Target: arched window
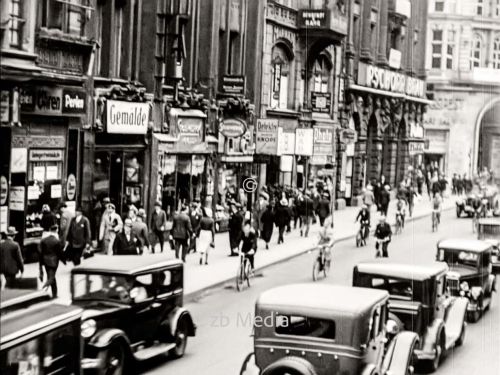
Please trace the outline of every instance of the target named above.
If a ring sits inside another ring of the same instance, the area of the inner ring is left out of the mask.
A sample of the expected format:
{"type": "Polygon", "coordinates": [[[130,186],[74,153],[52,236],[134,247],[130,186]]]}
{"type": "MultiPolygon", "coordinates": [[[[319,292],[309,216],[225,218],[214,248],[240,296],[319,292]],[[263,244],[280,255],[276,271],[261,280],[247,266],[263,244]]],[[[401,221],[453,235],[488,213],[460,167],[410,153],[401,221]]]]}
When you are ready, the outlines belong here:
{"type": "Polygon", "coordinates": [[[472,42],[471,55],[471,69],[475,68],[476,67],[481,67],[482,63],[482,39],[480,35],[475,35],[472,42]]]}
{"type": "Polygon", "coordinates": [[[496,36],[493,43],[493,54],[492,58],[493,66],[494,69],[500,69],[500,36],[496,36]]]}
{"type": "Polygon", "coordinates": [[[313,84],[312,91],[325,93],[329,91],[328,88],[332,68],[332,64],[329,58],[323,54],[320,54],[314,63],[313,68],[313,84]]]}
{"type": "Polygon", "coordinates": [[[272,50],[271,67],[271,74],[272,82],[271,80],[270,106],[272,108],[287,108],[288,104],[288,87],[290,71],[290,60],[284,48],[279,45],[275,45],[272,50]]]}

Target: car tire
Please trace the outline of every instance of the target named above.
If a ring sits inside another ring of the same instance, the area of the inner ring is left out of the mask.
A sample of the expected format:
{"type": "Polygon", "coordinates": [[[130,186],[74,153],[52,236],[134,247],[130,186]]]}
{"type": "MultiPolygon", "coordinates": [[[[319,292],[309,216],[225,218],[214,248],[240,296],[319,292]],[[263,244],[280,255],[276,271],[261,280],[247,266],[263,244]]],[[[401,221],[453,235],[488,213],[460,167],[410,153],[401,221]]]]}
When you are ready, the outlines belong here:
{"type": "Polygon", "coordinates": [[[103,350],[99,351],[98,357],[104,365],[104,367],[99,373],[99,375],[122,375],[126,373],[125,369],[126,355],[124,348],[122,344],[118,342],[114,342],[103,350]]]}
{"type": "Polygon", "coordinates": [[[445,355],[445,334],[443,330],[440,335],[439,341],[435,344],[436,355],[434,359],[429,361],[429,369],[431,373],[433,373],[437,371],[445,355]]]}
{"type": "Polygon", "coordinates": [[[481,311],[479,310],[475,310],[477,311],[471,311],[467,313],[467,320],[472,323],[477,323],[479,320],[481,316],[481,311]]]}
{"type": "Polygon", "coordinates": [[[178,322],[174,337],[174,342],[177,346],[171,350],[170,355],[175,359],[180,358],[184,356],[187,344],[188,336],[188,327],[187,323],[185,319],[181,318],[178,322]]]}
{"type": "Polygon", "coordinates": [[[465,340],[466,334],[466,325],[465,320],[462,325],[462,329],[461,330],[460,335],[455,344],[456,347],[462,346],[465,340]]]}
{"type": "Polygon", "coordinates": [[[291,375],[318,375],[312,364],[302,358],[294,357],[287,357],[279,360],[273,363],[267,367],[262,371],[261,375],[280,375],[284,374],[291,375]]]}

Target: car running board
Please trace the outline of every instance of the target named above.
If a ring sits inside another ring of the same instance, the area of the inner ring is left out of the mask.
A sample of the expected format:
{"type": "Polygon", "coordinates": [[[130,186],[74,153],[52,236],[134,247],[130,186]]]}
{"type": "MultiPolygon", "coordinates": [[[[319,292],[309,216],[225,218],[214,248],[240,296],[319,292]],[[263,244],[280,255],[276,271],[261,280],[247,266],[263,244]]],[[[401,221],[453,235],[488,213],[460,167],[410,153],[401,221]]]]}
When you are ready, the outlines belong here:
{"type": "Polygon", "coordinates": [[[176,344],[174,343],[160,343],[137,351],[133,353],[136,360],[141,361],[147,360],[149,359],[165,353],[175,348],[176,344]]]}

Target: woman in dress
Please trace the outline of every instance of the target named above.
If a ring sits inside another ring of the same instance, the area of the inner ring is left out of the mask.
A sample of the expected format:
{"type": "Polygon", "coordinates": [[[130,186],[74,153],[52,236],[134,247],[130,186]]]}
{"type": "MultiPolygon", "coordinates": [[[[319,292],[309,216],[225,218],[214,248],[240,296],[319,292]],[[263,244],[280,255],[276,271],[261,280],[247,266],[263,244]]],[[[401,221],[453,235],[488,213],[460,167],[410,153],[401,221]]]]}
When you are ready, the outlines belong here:
{"type": "Polygon", "coordinates": [[[266,249],[269,249],[269,243],[271,239],[273,231],[274,223],[275,219],[274,214],[274,202],[271,202],[266,208],[261,217],[262,229],[261,237],[265,241],[266,245],[266,249]]]}
{"type": "Polygon", "coordinates": [[[210,247],[214,247],[215,233],[215,228],[212,210],[206,207],[202,209],[203,215],[200,222],[200,232],[198,240],[198,249],[200,253],[200,265],[204,264],[208,266],[208,258],[210,247]]]}

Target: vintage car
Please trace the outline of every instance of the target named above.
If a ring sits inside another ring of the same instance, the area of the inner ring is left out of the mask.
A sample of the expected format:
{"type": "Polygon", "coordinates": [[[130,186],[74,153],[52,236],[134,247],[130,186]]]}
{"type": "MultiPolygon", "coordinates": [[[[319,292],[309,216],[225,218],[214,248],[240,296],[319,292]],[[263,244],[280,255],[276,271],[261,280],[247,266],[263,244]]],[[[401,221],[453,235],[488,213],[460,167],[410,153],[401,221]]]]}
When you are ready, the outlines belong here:
{"type": "Polygon", "coordinates": [[[491,304],[493,291],[495,290],[495,275],[492,273],[491,260],[493,248],[491,244],[485,241],[470,239],[446,239],[439,242],[437,246],[437,260],[447,263],[450,269],[447,275],[447,285],[452,295],[458,296],[458,295],[467,297],[469,301],[467,312],[468,321],[476,322],[481,317],[482,313],[488,309],[491,304]]]}
{"type": "Polygon", "coordinates": [[[362,262],[355,266],[353,274],[353,285],[359,287],[368,287],[389,292],[389,319],[397,323],[399,330],[407,330],[415,332],[419,338],[415,351],[418,366],[427,366],[430,371],[436,371],[440,363],[450,348],[461,345],[464,341],[466,327],[465,318],[468,302],[466,298],[455,298],[448,294],[446,280],[448,267],[445,263],[435,262],[426,265],[404,264],[396,263],[385,259],[362,262]]]}
{"type": "Polygon", "coordinates": [[[456,214],[457,218],[459,218],[464,214],[466,214],[469,218],[474,216],[474,212],[473,203],[477,196],[479,200],[482,197],[478,194],[467,194],[466,198],[462,197],[457,198],[456,203],[456,214]]]}
{"type": "Polygon", "coordinates": [[[388,292],[382,291],[324,284],[297,284],[273,288],[261,294],[256,303],[254,323],[254,352],[248,355],[243,364],[240,374],[280,375],[284,374],[305,375],[407,375],[413,373],[413,351],[418,337],[412,332],[393,332],[394,325],[388,322],[388,292]]]}
{"type": "Polygon", "coordinates": [[[6,289],[1,291],[0,310],[0,367],[2,375],[32,374],[36,375],[51,374],[81,374],[80,356],[81,348],[80,328],[82,311],[79,307],[61,305],[53,302],[48,294],[42,291],[19,289],[6,289]]]}
{"type": "Polygon", "coordinates": [[[165,259],[165,255],[148,255],[146,256],[122,256],[104,257],[100,256],[87,260],[84,265],[75,267],[71,273],[71,292],[73,305],[83,308],[83,313],[81,335],[84,340],[84,357],[82,367],[101,374],[122,374],[125,368],[133,368],[135,363],[166,353],[177,359],[185,353],[188,336],[195,336],[195,326],[189,312],[183,306],[183,265],[181,261],[165,259]]]}
{"type": "Polygon", "coordinates": [[[489,243],[493,246],[491,263],[492,265],[492,273],[496,274],[500,274],[500,219],[496,218],[483,218],[478,220],[478,239],[483,240],[489,243]]]}

